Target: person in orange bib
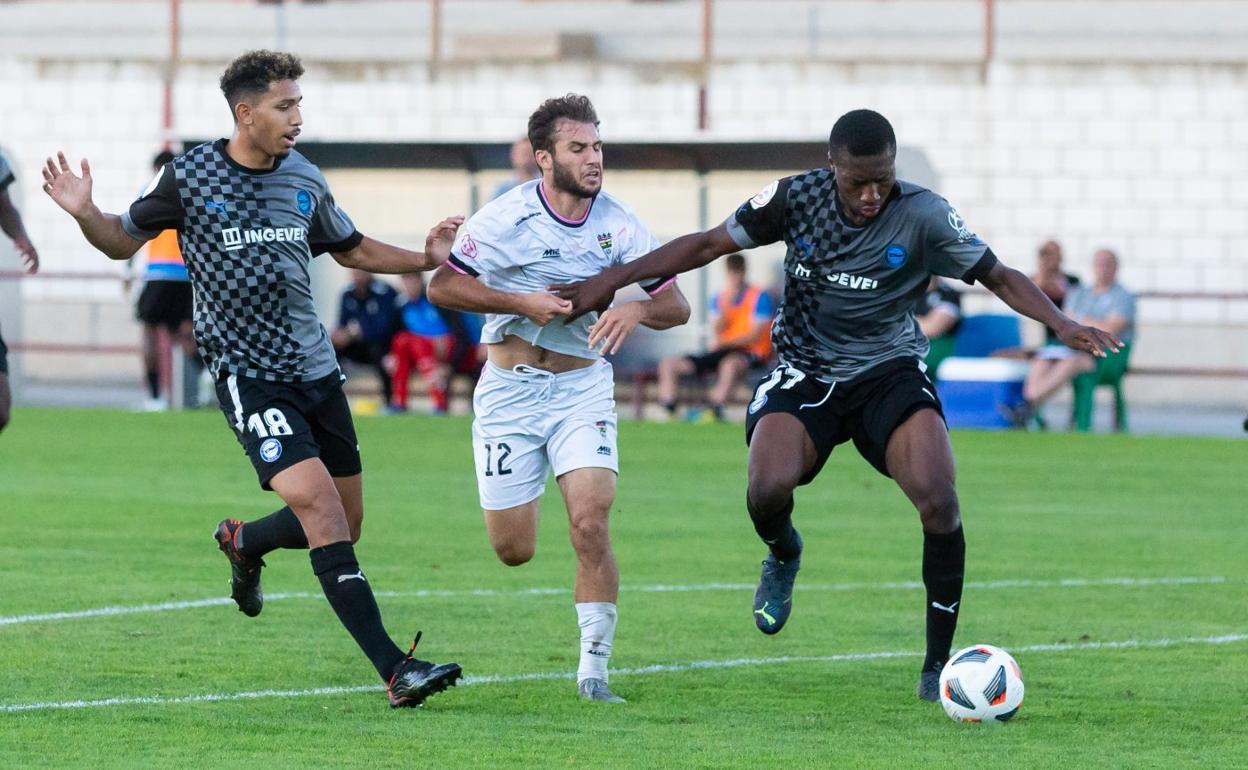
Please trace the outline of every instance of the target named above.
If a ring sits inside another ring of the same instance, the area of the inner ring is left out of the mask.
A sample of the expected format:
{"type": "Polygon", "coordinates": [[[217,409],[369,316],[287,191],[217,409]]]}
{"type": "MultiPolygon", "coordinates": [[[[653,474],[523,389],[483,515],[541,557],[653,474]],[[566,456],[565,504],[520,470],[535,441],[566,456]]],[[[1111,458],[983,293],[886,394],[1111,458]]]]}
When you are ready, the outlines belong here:
{"type": "MultiPolygon", "coordinates": [[[[142,340],[143,360],[147,398],[143,405],[145,411],[160,411],[168,407],[161,391],[159,368],[159,328],[164,327],[170,335],[173,355],[185,355],[185,379],[190,385],[182,382],[172,383],[172,388],[183,388],[188,395],[187,406],[194,406],[196,390],[194,386],[203,367],[197,351],[192,328],[192,288],[179,246],[177,229],[166,229],[147,244],[146,265],[143,274],[143,286],[136,305],[136,316],[143,326],[142,340]]],[[[175,155],[166,150],[157,154],[153,161],[154,171],[160,171],[175,155]]]]}
{"type": "Polygon", "coordinates": [[[711,311],[714,316],[715,343],[708,352],[696,355],[679,355],[663,359],[658,366],[659,401],[670,417],[676,415],[679,379],[688,375],[702,376],[716,372],[716,381],[708,395],[710,413],[718,422],[724,419],[723,407],[734,387],[739,383],[749,369],[761,366],[772,356],[770,330],[775,308],[771,297],[761,288],[746,283],[746,259],[740,254],[731,254],[726,259],[726,283],[723,289],[711,299],[711,311]]]}

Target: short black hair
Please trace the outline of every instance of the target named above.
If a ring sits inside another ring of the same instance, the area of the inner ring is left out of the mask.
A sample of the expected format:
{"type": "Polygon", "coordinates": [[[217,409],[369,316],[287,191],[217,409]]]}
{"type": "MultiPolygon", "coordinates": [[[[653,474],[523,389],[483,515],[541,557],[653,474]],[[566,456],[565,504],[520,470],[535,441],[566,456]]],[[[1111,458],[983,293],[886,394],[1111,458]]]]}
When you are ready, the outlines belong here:
{"type": "Polygon", "coordinates": [[[581,123],[590,123],[597,127],[599,122],[594,106],[588,97],[573,93],[569,93],[562,97],[546,99],[530,117],[528,123],[527,135],[534,151],[543,150],[554,153],[554,136],[559,120],[569,120],[581,123]]]}
{"type": "Polygon", "coordinates": [[[744,273],[746,270],[746,258],[740,253],[732,253],[727,256],[725,266],[727,270],[744,273]]]}
{"type": "Polygon", "coordinates": [[[895,156],[897,144],[894,131],[888,120],[877,112],[865,109],[849,111],[839,118],[832,128],[829,139],[829,155],[834,158],[843,147],[851,156],[871,156],[887,153],[895,156]]]}
{"type": "Polygon", "coordinates": [[[220,80],[220,87],[232,111],[244,96],[264,93],[272,83],[284,80],[296,80],[303,75],[304,69],[300,59],[292,54],[261,49],[250,51],[239,56],[228,65],[220,80]]]}
{"type": "Polygon", "coordinates": [[[174,159],[175,157],[174,153],[169,150],[162,150],[155,155],[153,159],[153,169],[159,169],[174,159]]]}

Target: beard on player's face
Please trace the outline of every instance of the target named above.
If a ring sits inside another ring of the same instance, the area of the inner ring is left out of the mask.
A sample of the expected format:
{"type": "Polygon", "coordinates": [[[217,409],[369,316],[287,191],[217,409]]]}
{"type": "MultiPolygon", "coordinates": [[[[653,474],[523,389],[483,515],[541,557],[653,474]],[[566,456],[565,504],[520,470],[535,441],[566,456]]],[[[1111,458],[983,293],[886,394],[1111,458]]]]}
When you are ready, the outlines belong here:
{"type": "Polygon", "coordinates": [[[554,186],[558,190],[584,198],[589,198],[595,196],[601,188],[601,167],[592,167],[596,175],[584,178],[591,168],[575,163],[565,165],[559,162],[558,158],[552,154],[552,169],[554,186]]]}

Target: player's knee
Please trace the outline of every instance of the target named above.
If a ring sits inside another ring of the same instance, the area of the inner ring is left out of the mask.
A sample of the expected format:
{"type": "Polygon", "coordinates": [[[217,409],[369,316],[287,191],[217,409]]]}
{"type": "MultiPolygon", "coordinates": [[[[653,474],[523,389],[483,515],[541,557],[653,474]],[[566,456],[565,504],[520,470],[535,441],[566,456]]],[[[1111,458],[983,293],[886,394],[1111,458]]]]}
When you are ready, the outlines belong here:
{"type": "Polygon", "coordinates": [[[512,543],[497,543],[493,544],[495,552],[501,562],[508,566],[519,566],[525,564],[533,558],[535,551],[535,543],[512,543]]]}
{"type": "Polygon", "coordinates": [[[603,554],[609,547],[609,534],[608,525],[605,517],[591,516],[581,516],[573,519],[570,524],[570,536],[574,549],[580,557],[584,558],[603,554]]]}
{"type": "Polygon", "coordinates": [[[941,485],[926,492],[916,500],[916,503],[924,531],[935,533],[946,533],[956,530],[960,523],[960,512],[956,493],[952,485],[941,485]]]}
{"type": "Polygon", "coordinates": [[[752,474],[750,478],[749,487],[747,493],[747,503],[752,517],[768,517],[785,509],[791,499],[797,480],[784,477],[756,475],[752,474]]]}

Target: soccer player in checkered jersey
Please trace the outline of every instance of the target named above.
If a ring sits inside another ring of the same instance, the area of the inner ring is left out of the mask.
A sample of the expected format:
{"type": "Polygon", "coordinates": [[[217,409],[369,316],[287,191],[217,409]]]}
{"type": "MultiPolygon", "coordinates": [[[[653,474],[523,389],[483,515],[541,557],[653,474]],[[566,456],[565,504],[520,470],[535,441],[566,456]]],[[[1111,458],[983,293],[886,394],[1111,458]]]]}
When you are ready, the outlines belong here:
{"type": "Polygon", "coordinates": [[[500,561],[513,567],[529,561],[535,552],[540,497],[553,470],[568,510],[571,539],[577,558],[574,598],[580,631],[579,696],[590,701],[623,702],[608,689],[608,668],[617,619],[618,573],[608,533],[608,514],[615,496],[618,465],[612,369],[599,352],[614,352],[638,324],[661,330],[687,322],[690,308],[672,279],[659,278],[642,285],[652,298],[608,308],[596,321],[605,330],[597,350],[588,343],[592,318],[565,321],[572,305],[545,290],[548,284],[589,277],[612,265],[627,263],[659,245],[632,210],[602,190],[603,154],[596,113],[588,97],[572,94],[544,102],[529,119],[528,134],[542,175],[497,197],[469,219],[448,261],[434,275],[427,290],[431,302],[456,310],[487,313],[481,341],[487,344],[488,361],[474,393],[473,443],[480,501],[491,543],[500,561]]]}
{"type": "MultiPolygon", "coordinates": [[[[939,673],[949,654],[961,603],[965,549],[950,442],[936,390],[922,362],[929,346],[913,314],[933,274],[982,284],[1019,312],[1059,331],[1063,344],[1101,357],[1122,343],[1103,331],[1077,324],[1063,313],[1023,274],[1002,264],[943,197],[895,177],[896,140],[890,123],[877,112],[856,109],[837,120],[830,134],[828,167],[780,179],[743,204],[724,223],[708,231],[679,237],[643,258],[576,285],[551,287],[574,305],[573,316],[607,303],[616,288],[651,276],[672,275],[704,265],[725,254],[783,240],[786,246],[784,295],[772,331],[780,365],[758,385],[747,411],[746,437],[749,448],[747,507],[757,533],[769,548],[753,603],[754,622],[764,634],[777,634],[788,620],[803,544],[792,522],[794,488],[813,481],[835,446],[850,440],[877,471],[894,479],[918,511],[924,535],[922,575],[925,586],[927,648],[917,691],[920,699],[937,701],[939,673]]],[[[606,331],[594,329],[591,343],[606,331]]]]}
{"type": "Polygon", "coordinates": [[[461,218],[445,219],[430,232],[423,252],[410,251],[363,236],[336,203],[320,170],[294,149],[302,124],[299,58],[285,53],[254,51],[238,57],[224,72],[220,85],[234,117],[233,136],[196,147],[165,165],[141,196],[121,216],[101,212],[92,201],[92,176],[85,158],[78,177],[61,154],[46,161],[44,191],[76,219],[88,241],[111,259],[124,260],[163,229],[176,228],[194,292],[194,330],[199,350],[216,378],[218,398],[226,419],[254,466],[262,488],[276,492],[286,506],[256,521],[223,520],[214,537],[232,566],[232,595],[243,613],[255,617],[262,609],[260,574],[264,555],[279,548],[308,549],[312,566],[334,611],[385,682],[391,706],[415,706],[454,683],[462,673],[458,664],[433,664],[404,653],[386,633],[371,587],[353,554],[363,520],[361,463],[355,431],[332,344],[313,309],[308,262],[325,251],[342,265],[386,274],[428,270],[445,260],[461,218]]]}
{"type": "MultiPolygon", "coordinates": [[[[37,272],[39,263],[38,254],[26,233],[21,215],[14,205],[8,191],[9,187],[16,179],[5,158],[0,154],[0,229],[12,240],[22,262],[25,271],[32,274],[37,272]]],[[[10,417],[11,397],[8,379],[7,346],[0,335],[0,432],[9,423],[10,417]]]]}

